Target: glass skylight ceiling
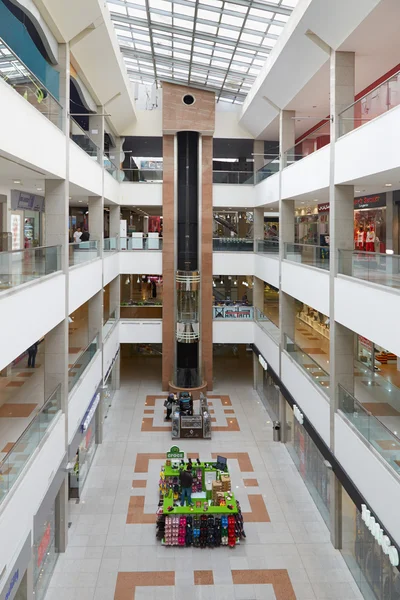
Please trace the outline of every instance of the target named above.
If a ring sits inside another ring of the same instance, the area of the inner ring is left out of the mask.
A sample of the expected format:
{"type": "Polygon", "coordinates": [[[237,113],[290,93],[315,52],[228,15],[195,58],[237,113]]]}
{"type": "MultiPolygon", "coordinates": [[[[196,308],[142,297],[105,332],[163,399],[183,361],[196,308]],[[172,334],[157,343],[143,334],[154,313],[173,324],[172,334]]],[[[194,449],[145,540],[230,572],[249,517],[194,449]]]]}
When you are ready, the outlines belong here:
{"type": "Polygon", "coordinates": [[[135,82],[149,84],[163,80],[200,87],[215,91],[217,100],[242,103],[289,18],[298,0],[136,0],[107,0],[108,5],[130,79],[135,82]]]}

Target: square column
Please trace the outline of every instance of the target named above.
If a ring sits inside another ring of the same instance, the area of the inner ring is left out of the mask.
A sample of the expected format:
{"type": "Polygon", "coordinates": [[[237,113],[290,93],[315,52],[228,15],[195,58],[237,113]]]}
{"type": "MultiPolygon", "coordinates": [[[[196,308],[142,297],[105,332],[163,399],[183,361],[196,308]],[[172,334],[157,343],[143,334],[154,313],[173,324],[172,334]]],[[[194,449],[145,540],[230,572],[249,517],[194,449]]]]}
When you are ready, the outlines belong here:
{"type": "Polygon", "coordinates": [[[112,280],[109,285],[110,287],[110,315],[115,309],[116,315],[116,319],[119,319],[120,311],[120,277],[118,276],[112,280]]]}
{"type": "Polygon", "coordinates": [[[264,208],[254,208],[254,242],[255,246],[254,250],[257,251],[257,240],[264,240],[264,208]]]}
{"type": "Polygon", "coordinates": [[[295,144],[295,111],[280,110],[279,137],[280,165],[280,170],[283,170],[287,165],[287,158],[285,154],[287,150],[293,148],[295,144]]]}
{"type": "Polygon", "coordinates": [[[110,214],[109,212],[110,220],[110,237],[118,237],[120,233],[120,221],[121,209],[119,205],[110,205],[110,214]]]}
{"type": "Polygon", "coordinates": [[[96,145],[98,149],[97,152],[97,159],[103,168],[104,142],[104,106],[97,106],[97,114],[93,115],[89,115],[89,136],[96,145]]]}
{"type": "Polygon", "coordinates": [[[93,196],[88,198],[89,221],[89,225],[90,241],[98,240],[99,248],[99,254],[101,258],[103,254],[104,225],[104,201],[103,197],[97,196],[93,196]]]}
{"type": "Polygon", "coordinates": [[[88,334],[89,342],[99,333],[99,343],[101,348],[102,338],[103,316],[103,291],[101,290],[90,299],[89,298],[88,317],[88,334]]]}

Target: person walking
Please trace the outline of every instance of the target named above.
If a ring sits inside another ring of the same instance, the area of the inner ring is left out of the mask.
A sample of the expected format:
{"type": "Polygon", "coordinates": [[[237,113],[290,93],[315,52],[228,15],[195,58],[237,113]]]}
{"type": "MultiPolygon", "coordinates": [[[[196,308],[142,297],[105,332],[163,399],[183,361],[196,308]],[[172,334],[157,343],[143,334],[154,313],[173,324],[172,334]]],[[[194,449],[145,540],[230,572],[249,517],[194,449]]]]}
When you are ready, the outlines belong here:
{"type": "Polygon", "coordinates": [[[182,491],[181,494],[181,506],[183,507],[185,504],[185,500],[187,500],[187,506],[193,506],[191,499],[193,479],[192,470],[192,463],[188,463],[186,470],[181,470],[179,477],[182,491]]]}
{"type": "Polygon", "coordinates": [[[38,349],[38,342],[35,342],[33,345],[28,348],[28,367],[35,368],[35,362],[38,349]]]}
{"type": "Polygon", "coordinates": [[[167,399],[164,404],[165,408],[167,409],[166,416],[165,420],[167,421],[171,420],[171,416],[173,405],[175,398],[173,393],[170,393],[167,399]]]}

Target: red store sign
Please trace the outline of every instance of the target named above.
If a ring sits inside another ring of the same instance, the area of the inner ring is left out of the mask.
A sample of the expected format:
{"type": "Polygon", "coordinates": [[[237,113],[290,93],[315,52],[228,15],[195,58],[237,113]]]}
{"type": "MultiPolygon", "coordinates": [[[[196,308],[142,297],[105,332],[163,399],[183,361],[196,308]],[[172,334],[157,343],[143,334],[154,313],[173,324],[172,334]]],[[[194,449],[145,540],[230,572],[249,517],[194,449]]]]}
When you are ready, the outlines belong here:
{"type": "MultiPolygon", "coordinates": [[[[364,196],[354,199],[354,209],[356,210],[364,208],[370,208],[372,209],[386,206],[386,194],[377,194],[379,195],[364,196]]],[[[325,203],[318,204],[318,214],[329,213],[330,208],[329,202],[325,203]]]]}

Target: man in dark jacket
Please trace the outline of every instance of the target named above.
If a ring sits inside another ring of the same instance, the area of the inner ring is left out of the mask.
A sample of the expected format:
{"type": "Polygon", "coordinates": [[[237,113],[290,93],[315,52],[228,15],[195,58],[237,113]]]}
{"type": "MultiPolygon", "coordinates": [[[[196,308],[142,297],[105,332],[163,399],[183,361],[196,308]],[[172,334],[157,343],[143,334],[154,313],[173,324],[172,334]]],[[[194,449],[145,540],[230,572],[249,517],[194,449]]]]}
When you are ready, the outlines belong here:
{"type": "Polygon", "coordinates": [[[90,237],[90,235],[86,228],[85,230],[83,230],[80,240],[81,242],[88,241],[89,241],[90,237]]]}
{"type": "Polygon", "coordinates": [[[38,342],[35,342],[33,345],[28,348],[28,367],[30,367],[35,368],[35,364],[36,356],[38,349],[38,342]]]}
{"type": "Polygon", "coordinates": [[[179,477],[182,490],[181,495],[181,506],[185,506],[185,499],[187,499],[187,505],[192,507],[191,497],[193,480],[192,471],[192,466],[190,462],[186,469],[181,471],[179,477]]]}

